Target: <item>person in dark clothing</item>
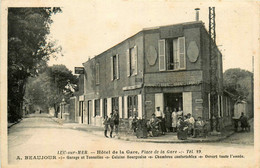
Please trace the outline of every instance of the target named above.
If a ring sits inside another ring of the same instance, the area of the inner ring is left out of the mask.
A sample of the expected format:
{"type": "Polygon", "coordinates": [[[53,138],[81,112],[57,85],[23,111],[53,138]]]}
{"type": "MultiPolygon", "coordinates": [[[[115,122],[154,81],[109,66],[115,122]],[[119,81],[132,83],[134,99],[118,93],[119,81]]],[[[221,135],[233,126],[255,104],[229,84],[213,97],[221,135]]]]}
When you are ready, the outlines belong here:
{"type": "Polygon", "coordinates": [[[186,140],[187,139],[188,131],[188,123],[184,121],[182,117],[179,117],[178,120],[178,130],[177,135],[178,139],[182,140],[186,140]]]}
{"type": "Polygon", "coordinates": [[[138,119],[136,115],[135,114],[132,122],[132,128],[134,131],[135,133],[137,129],[137,125],[138,119]]]}
{"type": "Polygon", "coordinates": [[[115,129],[116,135],[118,135],[119,123],[119,115],[118,110],[115,110],[113,114],[113,117],[115,129]]]}
{"type": "Polygon", "coordinates": [[[165,122],[166,132],[170,132],[172,124],[172,119],[171,116],[172,118],[171,114],[172,116],[171,111],[168,106],[167,108],[166,106],[165,115],[165,122]]]}
{"type": "Polygon", "coordinates": [[[243,112],[242,111],[240,118],[241,125],[242,131],[247,130],[245,129],[249,128],[248,118],[245,116],[243,112]]]}
{"type": "Polygon", "coordinates": [[[104,133],[105,137],[107,137],[108,139],[107,132],[109,124],[108,117],[109,116],[105,116],[103,123],[104,125],[104,133]]]}
{"type": "Polygon", "coordinates": [[[112,138],[113,131],[114,127],[114,118],[112,113],[110,113],[110,117],[108,119],[109,124],[110,128],[110,138],[112,138]]]}

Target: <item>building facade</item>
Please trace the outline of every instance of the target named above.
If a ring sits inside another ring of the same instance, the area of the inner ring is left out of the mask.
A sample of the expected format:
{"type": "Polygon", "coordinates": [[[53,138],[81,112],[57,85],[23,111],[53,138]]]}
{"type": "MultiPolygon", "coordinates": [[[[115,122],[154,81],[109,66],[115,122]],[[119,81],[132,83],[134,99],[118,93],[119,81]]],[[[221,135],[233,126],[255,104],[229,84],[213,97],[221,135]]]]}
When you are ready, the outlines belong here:
{"type": "MultiPolygon", "coordinates": [[[[181,108],[185,114],[191,113],[196,118],[200,116],[205,120],[211,119],[210,106],[210,75],[211,67],[209,53],[209,40],[211,40],[207,31],[202,21],[191,22],[178,24],[145,29],[89,60],[83,64],[85,72],[82,79],[83,80],[82,94],[75,98],[75,104],[77,104],[77,108],[75,108],[75,121],[94,125],[101,126],[103,117],[118,109],[122,123],[126,122],[135,114],[140,118],[144,118],[149,119],[159,105],[163,111],[167,105],[169,108],[181,108]]],[[[226,125],[231,124],[231,109],[228,107],[230,99],[223,94],[223,82],[222,55],[214,43],[213,52],[217,66],[216,75],[216,80],[218,102],[217,103],[218,117],[226,125]]]]}

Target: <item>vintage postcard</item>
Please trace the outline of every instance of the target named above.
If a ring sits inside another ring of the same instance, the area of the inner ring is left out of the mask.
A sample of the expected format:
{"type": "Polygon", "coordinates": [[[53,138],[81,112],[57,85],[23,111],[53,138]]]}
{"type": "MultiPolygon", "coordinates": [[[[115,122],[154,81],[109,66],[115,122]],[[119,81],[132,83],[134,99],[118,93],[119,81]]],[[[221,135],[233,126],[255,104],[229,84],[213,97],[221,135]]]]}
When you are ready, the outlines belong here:
{"type": "Polygon", "coordinates": [[[1,101],[1,167],[66,167],[70,168],[83,167],[188,167],[208,167],[217,168],[228,167],[255,168],[260,167],[259,128],[259,40],[260,21],[259,1],[248,0],[234,1],[218,1],[116,0],[103,1],[99,0],[51,1],[29,0],[24,1],[14,0],[2,0],[1,5],[1,67],[0,71],[1,101]]]}

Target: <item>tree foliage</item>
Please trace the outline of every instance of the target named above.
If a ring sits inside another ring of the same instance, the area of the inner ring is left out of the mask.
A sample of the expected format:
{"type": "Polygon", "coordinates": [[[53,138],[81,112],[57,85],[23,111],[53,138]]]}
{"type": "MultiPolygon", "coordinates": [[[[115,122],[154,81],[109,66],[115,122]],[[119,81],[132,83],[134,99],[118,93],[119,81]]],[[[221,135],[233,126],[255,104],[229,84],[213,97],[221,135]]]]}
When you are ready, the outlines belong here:
{"type": "Polygon", "coordinates": [[[56,46],[55,42],[48,40],[47,36],[50,32],[50,24],[52,23],[51,16],[57,12],[61,12],[61,8],[8,8],[8,117],[9,121],[15,121],[19,118],[21,118],[22,105],[25,88],[25,84],[28,77],[37,75],[38,71],[44,68],[50,56],[55,54],[61,52],[61,47],[54,47],[56,46]]]}
{"type": "Polygon", "coordinates": [[[73,75],[71,71],[67,69],[65,65],[54,65],[50,67],[47,67],[45,71],[41,73],[36,77],[31,77],[28,81],[26,89],[26,95],[25,95],[27,99],[30,99],[33,104],[40,106],[45,109],[47,109],[50,107],[54,107],[57,113],[58,107],[58,105],[64,98],[66,102],[73,94],[73,92],[72,88],[76,90],[77,90],[77,86],[78,80],[77,76],[73,75]],[[68,87],[69,84],[72,87],[68,87]]]}
{"type": "Polygon", "coordinates": [[[224,88],[231,93],[235,95],[241,99],[245,99],[250,95],[248,94],[252,91],[251,88],[253,74],[251,72],[238,68],[234,68],[236,69],[229,69],[224,72],[224,77],[223,75],[224,81],[224,88]]]}

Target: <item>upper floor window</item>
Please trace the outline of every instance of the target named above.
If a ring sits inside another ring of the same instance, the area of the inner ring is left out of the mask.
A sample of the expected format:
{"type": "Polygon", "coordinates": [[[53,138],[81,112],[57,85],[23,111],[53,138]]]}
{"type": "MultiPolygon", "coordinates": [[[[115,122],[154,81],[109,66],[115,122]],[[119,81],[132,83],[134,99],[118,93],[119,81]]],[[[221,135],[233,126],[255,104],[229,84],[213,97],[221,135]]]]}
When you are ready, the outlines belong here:
{"type": "Polygon", "coordinates": [[[100,83],[99,78],[99,72],[100,74],[99,69],[99,63],[96,63],[96,84],[99,84],[100,83]]]}
{"type": "Polygon", "coordinates": [[[171,70],[177,70],[184,69],[186,68],[185,51],[185,37],[178,37],[180,38],[172,39],[167,39],[159,40],[158,44],[159,46],[159,69],[160,71],[171,70]]]}
{"type": "Polygon", "coordinates": [[[111,80],[119,79],[119,58],[117,53],[115,56],[114,54],[111,58],[111,80]]]}
{"type": "Polygon", "coordinates": [[[127,50],[127,76],[137,75],[137,46],[134,47],[127,50]]]}

